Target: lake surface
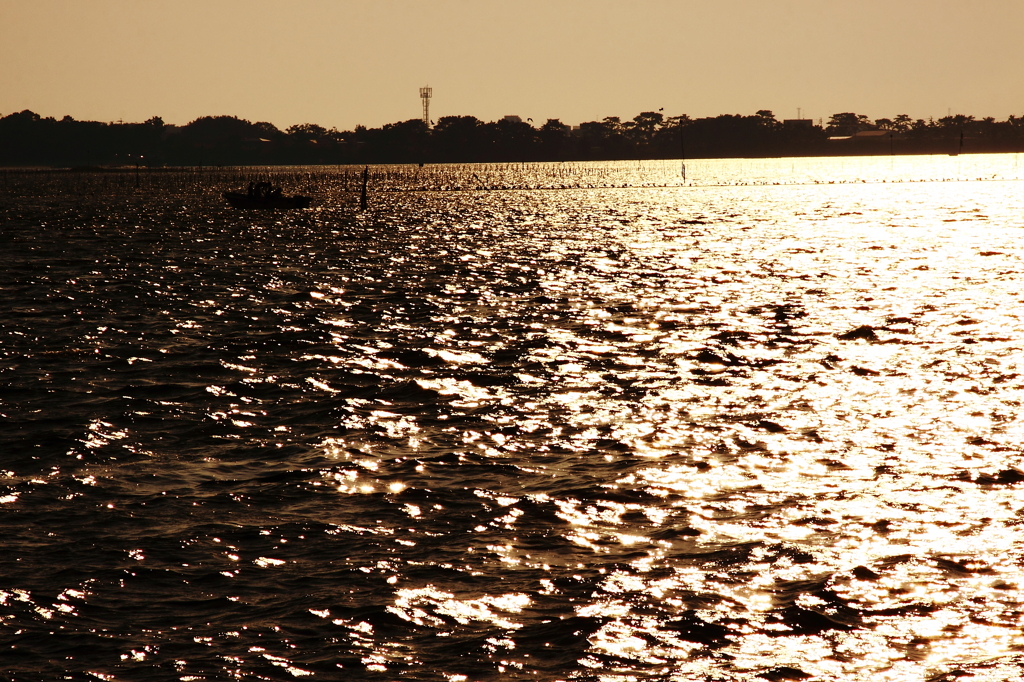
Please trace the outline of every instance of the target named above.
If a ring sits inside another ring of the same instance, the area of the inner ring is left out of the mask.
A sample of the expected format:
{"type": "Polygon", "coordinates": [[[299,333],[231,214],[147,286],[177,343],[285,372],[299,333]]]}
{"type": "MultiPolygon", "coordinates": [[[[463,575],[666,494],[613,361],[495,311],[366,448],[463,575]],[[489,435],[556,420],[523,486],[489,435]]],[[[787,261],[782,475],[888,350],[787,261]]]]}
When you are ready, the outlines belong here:
{"type": "Polygon", "coordinates": [[[1010,680],[1024,672],[1024,247],[1024,167],[1017,155],[704,161],[678,162],[373,168],[369,211],[358,212],[357,169],[222,169],[200,173],[5,173],[0,195],[0,667],[11,680],[595,680],[1010,680]],[[317,199],[309,211],[247,212],[228,209],[218,193],[265,177],[317,199]]]}

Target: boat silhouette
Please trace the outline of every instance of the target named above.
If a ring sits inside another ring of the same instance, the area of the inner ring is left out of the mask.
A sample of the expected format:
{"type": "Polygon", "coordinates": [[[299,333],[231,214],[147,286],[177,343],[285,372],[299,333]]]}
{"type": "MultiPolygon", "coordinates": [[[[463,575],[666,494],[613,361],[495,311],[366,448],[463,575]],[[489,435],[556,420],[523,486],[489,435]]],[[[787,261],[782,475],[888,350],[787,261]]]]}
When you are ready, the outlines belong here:
{"type": "Polygon", "coordinates": [[[282,194],[281,188],[273,186],[267,182],[251,183],[246,192],[225,192],[221,195],[233,208],[250,209],[281,209],[308,208],[311,202],[311,197],[297,195],[287,196],[282,194]]]}

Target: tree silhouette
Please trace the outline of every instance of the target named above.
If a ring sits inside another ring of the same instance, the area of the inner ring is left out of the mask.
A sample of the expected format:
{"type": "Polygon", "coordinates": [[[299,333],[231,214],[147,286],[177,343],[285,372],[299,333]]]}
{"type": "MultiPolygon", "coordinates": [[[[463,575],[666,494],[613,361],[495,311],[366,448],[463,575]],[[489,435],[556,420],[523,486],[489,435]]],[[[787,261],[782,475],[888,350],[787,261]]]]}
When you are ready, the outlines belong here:
{"type": "Polygon", "coordinates": [[[870,119],[865,115],[847,112],[834,114],[829,119],[826,133],[831,136],[851,136],[862,130],[867,130],[873,128],[870,119]]]}
{"type": "Polygon", "coordinates": [[[346,132],[312,123],[295,124],[283,132],[269,122],[253,122],[233,116],[202,116],[182,127],[167,125],[157,115],[141,123],[112,123],[45,117],[26,109],[0,118],[0,165],[204,165],[477,162],[651,158],[679,158],[685,149],[686,158],[712,157],[891,153],[945,153],[954,148],[971,152],[1024,151],[1024,118],[1010,115],[1006,121],[961,114],[925,120],[902,115],[872,121],[865,115],[848,112],[832,114],[826,127],[778,122],[772,111],[763,109],[750,116],[726,115],[694,119],[684,114],[665,118],[661,112],[644,111],[626,121],[614,116],[582,123],[574,130],[557,119],[549,119],[538,128],[519,119],[485,122],[473,116],[445,116],[431,130],[418,118],[377,127],[358,126],[346,132]],[[884,130],[890,135],[853,137],[859,131],[884,130]],[[893,136],[900,141],[897,147],[890,146],[893,136]],[[827,141],[828,136],[851,139],[827,141]]]}

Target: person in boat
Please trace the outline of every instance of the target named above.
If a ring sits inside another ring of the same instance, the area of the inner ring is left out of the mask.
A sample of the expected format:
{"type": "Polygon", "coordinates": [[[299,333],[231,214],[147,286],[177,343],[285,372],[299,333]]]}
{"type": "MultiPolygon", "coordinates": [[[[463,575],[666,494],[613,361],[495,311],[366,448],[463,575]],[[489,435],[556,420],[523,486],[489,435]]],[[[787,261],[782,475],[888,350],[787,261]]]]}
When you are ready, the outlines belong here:
{"type": "Polygon", "coordinates": [[[280,186],[276,186],[270,188],[266,198],[273,200],[280,199],[282,196],[282,189],[280,186]]]}
{"type": "Polygon", "coordinates": [[[253,198],[255,196],[255,192],[256,186],[254,182],[250,181],[247,188],[247,194],[249,198],[253,198]]]}

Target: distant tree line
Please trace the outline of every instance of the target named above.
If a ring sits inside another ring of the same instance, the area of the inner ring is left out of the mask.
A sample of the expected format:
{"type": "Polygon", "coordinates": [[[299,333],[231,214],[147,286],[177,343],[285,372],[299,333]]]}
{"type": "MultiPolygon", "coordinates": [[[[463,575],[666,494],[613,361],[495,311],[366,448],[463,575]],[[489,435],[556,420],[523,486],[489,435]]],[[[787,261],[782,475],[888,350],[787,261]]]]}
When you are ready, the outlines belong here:
{"type": "Polygon", "coordinates": [[[341,132],[308,122],[282,130],[268,122],[253,122],[232,116],[203,116],[183,126],[166,125],[158,116],[141,123],[79,121],[67,116],[59,120],[26,110],[0,117],[0,166],[155,166],[492,162],[803,156],[821,155],[1010,152],[1024,151],[1024,119],[1012,115],[1005,121],[961,115],[925,120],[901,116],[871,120],[865,115],[847,112],[835,114],[823,125],[807,120],[779,121],[771,111],[761,110],[752,115],[725,115],[693,119],[685,115],[668,117],[659,112],[643,112],[628,120],[609,117],[573,128],[553,118],[538,126],[513,116],[487,123],[471,116],[445,116],[429,127],[418,119],[341,132]]]}

